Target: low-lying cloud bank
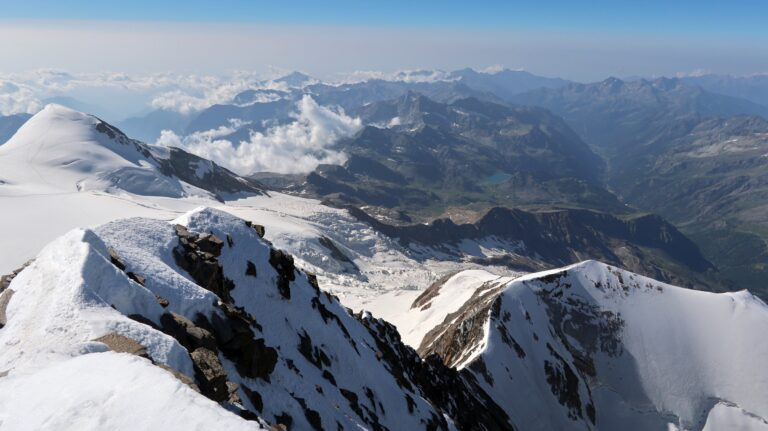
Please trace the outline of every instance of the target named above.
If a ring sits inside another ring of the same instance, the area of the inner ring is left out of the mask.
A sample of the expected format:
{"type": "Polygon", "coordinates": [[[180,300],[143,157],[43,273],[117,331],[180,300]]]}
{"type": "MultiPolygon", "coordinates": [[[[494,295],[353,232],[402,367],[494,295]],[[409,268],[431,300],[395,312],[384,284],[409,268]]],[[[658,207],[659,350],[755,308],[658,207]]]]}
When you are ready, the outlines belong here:
{"type": "MultiPolygon", "coordinates": [[[[201,110],[217,103],[227,103],[237,94],[246,89],[263,87],[273,83],[260,75],[246,71],[238,71],[225,75],[205,75],[166,73],[159,73],[144,75],[129,75],[121,73],[84,73],[76,74],[50,69],[41,69],[21,74],[0,74],[0,115],[23,113],[34,114],[44,106],[51,97],[70,97],[85,104],[103,108],[115,117],[105,119],[115,122],[148,108],[171,110],[185,114],[201,110]]],[[[103,112],[88,112],[103,116],[103,112]]]]}
{"type": "Polygon", "coordinates": [[[213,161],[241,175],[249,175],[257,172],[302,173],[310,172],[320,164],[340,164],[346,161],[346,154],[331,148],[339,139],[351,136],[363,127],[360,119],[347,116],[344,112],[319,105],[307,94],[296,105],[295,122],[270,128],[265,133],[251,132],[249,141],[232,142],[224,138],[246,124],[235,119],[231,120],[229,126],[181,137],[168,130],[163,131],[157,142],[158,145],[176,146],[213,161]]]}

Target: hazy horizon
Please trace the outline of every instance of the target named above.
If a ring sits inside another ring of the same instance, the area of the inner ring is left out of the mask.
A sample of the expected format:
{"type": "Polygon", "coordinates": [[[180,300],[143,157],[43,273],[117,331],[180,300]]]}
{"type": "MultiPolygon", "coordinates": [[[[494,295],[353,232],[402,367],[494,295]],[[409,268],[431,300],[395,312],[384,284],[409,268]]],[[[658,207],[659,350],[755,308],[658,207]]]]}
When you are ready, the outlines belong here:
{"type": "Polygon", "coordinates": [[[340,0],[320,3],[302,0],[283,5],[239,0],[154,2],[139,0],[129,3],[32,0],[4,5],[0,23],[0,39],[14,42],[0,45],[0,55],[5,60],[0,74],[50,68],[82,73],[110,71],[137,74],[164,72],[207,74],[220,74],[236,70],[266,72],[270,66],[306,72],[322,79],[332,79],[337,73],[361,70],[437,69],[480,68],[496,65],[579,81],[596,81],[609,76],[668,76],[695,71],[740,75],[768,72],[768,30],[764,24],[768,3],[745,0],[728,2],[683,0],[672,3],[659,0],[640,2],[596,0],[585,4],[562,0],[509,2],[485,0],[468,4],[458,1],[391,2],[377,3],[340,0]]]}

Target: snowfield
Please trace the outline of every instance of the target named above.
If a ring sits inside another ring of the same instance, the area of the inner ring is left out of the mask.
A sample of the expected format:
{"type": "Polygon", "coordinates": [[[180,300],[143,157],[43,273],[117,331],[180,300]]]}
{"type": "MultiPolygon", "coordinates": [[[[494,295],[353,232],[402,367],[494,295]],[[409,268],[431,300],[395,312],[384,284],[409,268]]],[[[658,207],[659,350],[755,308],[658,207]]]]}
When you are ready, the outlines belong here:
{"type": "Polygon", "coordinates": [[[147,361],[128,354],[107,352],[97,355],[85,355],[52,365],[35,373],[4,378],[0,385],[0,430],[46,430],[69,431],[98,430],[161,430],[176,431],[223,429],[235,431],[269,429],[254,422],[246,421],[222,408],[214,402],[204,397],[174,378],[172,374],[152,365],[147,361]]]}

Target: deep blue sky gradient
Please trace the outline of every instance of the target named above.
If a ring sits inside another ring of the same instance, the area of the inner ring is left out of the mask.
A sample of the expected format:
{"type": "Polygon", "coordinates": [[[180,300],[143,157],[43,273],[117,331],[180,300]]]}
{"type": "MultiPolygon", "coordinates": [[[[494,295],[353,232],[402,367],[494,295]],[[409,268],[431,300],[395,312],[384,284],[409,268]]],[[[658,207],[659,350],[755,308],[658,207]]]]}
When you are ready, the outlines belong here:
{"type": "Polygon", "coordinates": [[[454,27],[475,29],[560,30],[618,33],[655,33],[715,36],[730,35],[768,37],[768,0],[647,0],[643,1],[613,0],[574,1],[562,0],[483,0],[479,1],[433,0],[356,1],[350,0],[293,0],[283,1],[233,0],[213,1],[191,0],[133,0],[129,1],[93,0],[0,0],[0,20],[98,20],[208,22],[243,22],[304,25],[412,27],[454,27]]]}
{"type": "Polygon", "coordinates": [[[261,71],[273,67],[283,70],[300,70],[320,77],[360,70],[394,71],[398,69],[484,67],[496,65],[529,70],[534,73],[585,81],[604,79],[608,76],[655,76],[705,72],[738,74],[768,73],[768,0],[591,0],[483,0],[467,1],[445,0],[292,0],[272,1],[248,0],[0,0],[0,42],[0,74],[46,68],[76,71],[116,71],[130,73],[172,71],[219,73],[237,69],[261,71]]]}

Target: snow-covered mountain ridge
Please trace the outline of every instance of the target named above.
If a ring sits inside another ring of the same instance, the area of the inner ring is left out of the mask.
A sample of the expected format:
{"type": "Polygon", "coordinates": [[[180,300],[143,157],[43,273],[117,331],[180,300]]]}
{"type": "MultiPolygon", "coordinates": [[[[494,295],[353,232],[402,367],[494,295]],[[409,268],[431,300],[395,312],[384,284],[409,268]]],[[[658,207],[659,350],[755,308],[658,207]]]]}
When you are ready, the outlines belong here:
{"type": "Polygon", "coordinates": [[[129,138],[119,130],[97,118],[51,103],[29,120],[4,144],[0,145],[0,196],[16,196],[70,193],[88,191],[127,192],[140,195],[178,197],[193,195],[218,195],[242,192],[259,194],[263,192],[256,182],[240,177],[214,163],[178,149],[145,144],[129,138]]]}
{"type": "Polygon", "coordinates": [[[448,365],[470,370],[490,395],[521,429],[670,429],[691,430],[714,429],[768,429],[768,376],[761,358],[768,356],[768,345],[764,335],[768,327],[768,306],[746,291],[717,294],[675,287],[591,260],[561,269],[527,275],[510,280],[478,271],[465,275],[461,273],[424,291],[410,312],[415,321],[427,314],[445,316],[442,322],[423,336],[418,350],[421,355],[439,354],[448,365]],[[447,301],[461,291],[466,299],[460,307],[447,301]]]}
{"type": "MultiPolygon", "coordinates": [[[[434,360],[421,360],[413,350],[403,345],[394,327],[365,313],[354,316],[332,296],[319,290],[314,276],[295,269],[292,256],[275,249],[261,237],[264,229],[218,210],[200,209],[171,222],[135,218],[113,222],[93,230],[74,230],[50,244],[25,268],[12,278],[2,293],[3,326],[0,330],[0,393],[7,394],[31,381],[38,385],[0,399],[0,429],[87,429],[100,420],[122,426],[123,415],[114,415],[113,403],[134,404],[138,414],[157,413],[154,405],[130,400],[158,390],[149,400],[173,396],[181,390],[189,414],[211,417],[212,406],[202,395],[259,426],[281,425],[289,429],[513,429],[502,410],[482,391],[469,373],[458,373],[434,360]],[[122,369],[161,381],[155,386],[121,388],[119,378],[87,386],[83,391],[71,390],[70,409],[38,409],[44,393],[78,387],[80,379],[90,380],[90,369],[103,370],[122,369]],[[78,416],[77,408],[88,404],[92,422],[78,416]],[[142,372],[152,363],[167,371],[142,372]],[[146,358],[141,363],[125,354],[146,358]],[[173,379],[202,394],[196,395],[173,379]],[[44,380],[54,374],[62,374],[59,378],[44,380]]],[[[217,413],[241,428],[242,424],[223,411],[217,413]]]]}

